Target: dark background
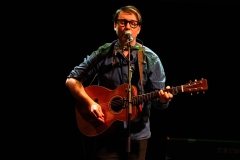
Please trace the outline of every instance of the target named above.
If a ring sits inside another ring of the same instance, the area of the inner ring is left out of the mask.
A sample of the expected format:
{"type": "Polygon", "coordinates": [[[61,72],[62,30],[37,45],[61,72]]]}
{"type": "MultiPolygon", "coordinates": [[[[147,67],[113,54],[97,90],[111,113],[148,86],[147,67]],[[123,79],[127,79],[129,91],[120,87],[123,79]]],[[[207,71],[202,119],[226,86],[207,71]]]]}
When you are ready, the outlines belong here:
{"type": "Polygon", "coordinates": [[[200,92],[199,94],[181,93],[177,94],[171,102],[168,109],[161,111],[152,108],[151,123],[152,136],[149,143],[148,157],[152,160],[159,152],[165,154],[166,137],[185,139],[199,139],[229,141],[240,141],[239,124],[240,120],[238,99],[239,65],[238,57],[239,51],[239,37],[237,33],[239,29],[239,1],[185,1],[163,0],[155,1],[149,0],[147,1],[115,1],[103,2],[83,1],[76,3],[64,2],[50,3],[35,5],[31,9],[34,14],[33,36],[37,34],[37,53],[35,59],[41,58],[40,69],[44,76],[36,75],[45,78],[48,88],[43,90],[46,101],[38,101],[40,106],[39,110],[43,113],[38,121],[39,125],[36,130],[39,135],[35,137],[40,144],[44,144],[37,156],[45,155],[40,152],[47,153],[52,157],[66,157],[66,159],[81,159],[83,151],[80,134],[76,124],[73,98],[65,85],[66,77],[75,66],[82,62],[84,57],[106,42],[111,42],[117,38],[113,28],[112,16],[116,9],[127,4],[135,5],[142,12],[143,23],[141,32],[138,38],[142,40],[144,44],[158,54],[163,64],[167,76],[166,85],[177,86],[203,78],[207,79],[209,88],[204,94],[200,92]]]}

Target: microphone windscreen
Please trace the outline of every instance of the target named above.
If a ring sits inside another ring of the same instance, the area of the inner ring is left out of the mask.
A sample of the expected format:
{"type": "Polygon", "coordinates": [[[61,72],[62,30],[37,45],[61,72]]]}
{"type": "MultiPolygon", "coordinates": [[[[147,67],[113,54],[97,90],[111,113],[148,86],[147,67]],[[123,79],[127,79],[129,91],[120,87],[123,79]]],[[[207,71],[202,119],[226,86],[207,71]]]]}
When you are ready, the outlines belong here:
{"type": "Polygon", "coordinates": [[[132,32],[130,30],[125,32],[125,37],[129,39],[132,37],[132,32]]]}

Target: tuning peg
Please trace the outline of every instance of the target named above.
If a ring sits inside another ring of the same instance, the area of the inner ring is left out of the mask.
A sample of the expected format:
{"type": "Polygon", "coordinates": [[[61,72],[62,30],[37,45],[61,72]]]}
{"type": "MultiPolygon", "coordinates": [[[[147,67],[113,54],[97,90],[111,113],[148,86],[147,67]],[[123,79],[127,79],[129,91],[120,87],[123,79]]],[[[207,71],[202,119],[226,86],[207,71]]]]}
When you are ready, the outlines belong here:
{"type": "Polygon", "coordinates": [[[196,93],[199,94],[199,92],[196,93]]]}
{"type": "Polygon", "coordinates": [[[205,94],[205,91],[203,91],[203,94],[205,94]]]}
{"type": "Polygon", "coordinates": [[[198,79],[195,79],[195,83],[197,80],[198,79]]]}

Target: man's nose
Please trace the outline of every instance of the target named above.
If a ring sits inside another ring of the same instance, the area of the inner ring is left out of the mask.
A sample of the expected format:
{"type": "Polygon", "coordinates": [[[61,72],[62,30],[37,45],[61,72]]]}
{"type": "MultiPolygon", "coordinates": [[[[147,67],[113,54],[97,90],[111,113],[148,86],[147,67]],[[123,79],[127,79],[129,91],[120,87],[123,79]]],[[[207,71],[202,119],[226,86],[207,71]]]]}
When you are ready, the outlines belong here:
{"type": "Polygon", "coordinates": [[[131,28],[130,25],[130,23],[128,21],[125,25],[126,28],[131,28]]]}

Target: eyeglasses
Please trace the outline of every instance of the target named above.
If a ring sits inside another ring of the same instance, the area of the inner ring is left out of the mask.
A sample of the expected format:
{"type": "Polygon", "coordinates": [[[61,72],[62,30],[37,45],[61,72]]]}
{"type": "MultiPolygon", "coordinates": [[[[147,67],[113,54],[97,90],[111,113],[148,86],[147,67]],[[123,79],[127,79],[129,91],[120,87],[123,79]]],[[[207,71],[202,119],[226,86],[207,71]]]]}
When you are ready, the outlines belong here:
{"type": "Polygon", "coordinates": [[[122,27],[127,25],[128,22],[131,28],[135,28],[139,25],[138,21],[133,20],[129,21],[125,19],[119,19],[118,18],[117,23],[122,27]]]}

